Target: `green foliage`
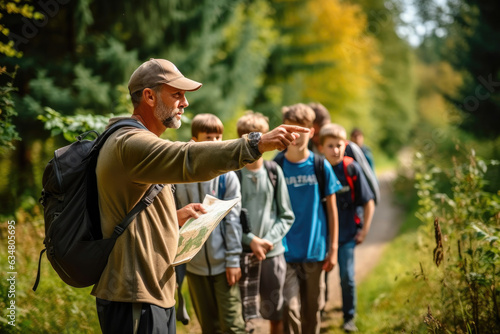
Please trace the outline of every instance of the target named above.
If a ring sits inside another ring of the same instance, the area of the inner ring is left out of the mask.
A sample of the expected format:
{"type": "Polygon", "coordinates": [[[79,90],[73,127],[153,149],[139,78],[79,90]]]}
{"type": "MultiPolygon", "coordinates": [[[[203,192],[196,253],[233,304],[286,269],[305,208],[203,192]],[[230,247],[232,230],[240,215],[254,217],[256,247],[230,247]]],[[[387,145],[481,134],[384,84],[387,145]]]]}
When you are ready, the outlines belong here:
{"type": "Polygon", "coordinates": [[[456,69],[465,73],[465,81],[460,91],[460,95],[452,97],[454,102],[458,104],[460,108],[467,118],[462,127],[480,137],[487,138],[498,138],[498,127],[495,125],[500,123],[500,92],[498,88],[500,80],[500,46],[495,42],[500,30],[497,18],[500,14],[500,2],[493,0],[474,1],[470,0],[462,0],[457,7],[453,2],[456,9],[454,13],[454,23],[450,32],[448,57],[456,69]]]}
{"type": "Polygon", "coordinates": [[[15,48],[15,40],[3,41],[8,38],[10,31],[9,27],[5,25],[3,21],[5,20],[6,16],[15,16],[17,19],[19,16],[30,19],[40,20],[44,19],[44,15],[42,13],[35,11],[35,7],[31,5],[32,1],[25,1],[17,0],[13,1],[1,1],[0,4],[0,25],[0,54],[4,54],[8,57],[15,57],[19,58],[22,57],[23,53],[15,48]]]}
{"type": "Polygon", "coordinates": [[[371,1],[363,0],[357,0],[353,2],[360,4],[367,16],[368,22],[367,31],[368,35],[376,39],[382,61],[378,68],[381,78],[377,83],[375,88],[372,92],[372,112],[363,119],[357,120],[365,130],[365,137],[376,143],[390,156],[394,156],[410,139],[411,132],[416,122],[416,107],[415,103],[417,87],[414,73],[415,59],[413,53],[407,42],[400,38],[396,33],[396,22],[399,12],[397,7],[382,0],[371,1]]]}
{"type": "Polygon", "coordinates": [[[500,14],[500,3],[495,0],[484,0],[480,1],[470,0],[449,0],[440,2],[424,1],[417,2],[421,19],[430,21],[428,33],[426,38],[418,50],[423,60],[429,63],[444,60],[448,61],[463,78],[463,83],[455,94],[442,93],[462,114],[461,128],[480,138],[494,139],[498,137],[498,129],[497,125],[500,121],[500,92],[498,88],[500,80],[500,46],[496,41],[497,37],[500,32],[500,26],[497,19],[500,14]]]}
{"type": "Polygon", "coordinates": [[[62,133],[66,141],[73,142],[78,135],[90,130],[94,130],[100,133],[104,130],[109,121],[110,118],[115,116],[112,114],[103,116],[99,115],[84,114],[71,116],[65,116],[58,112],[46,106],[44,114],[39,115],[37,118],[45,123],[45,128],[51,131],[51,136],[56,136],[62,133]]]}
{"type": "Polygon", "coordinates": [[[495,161],[485,161],[478,158],[473,150],[467,153],[459,150],[450,167],[444,167],[424,158],[423,154],[417,153],[415,180],[419,198],[419,209],[416,215],[425,223],[426,231],[434,230],[435,237],[434,262],[441,270],[439,279],[441,283],[441,292],[435,295],[436,301],[433,305],[440,305],[438,312],[427,316],[428,329],[436,333],[458,332],[479,333],[500,333],[499,322],[500,311],[498,302],[500,297],[500,287],[497,281],[500,274],[500,253],[499,249],[500,225],[500,194],[490,193],[483,190],[486,182],[485,175],[489,166],[499,163],[495,161]]]}
{"type": "MultiPolygon", "coordinates": [[[[14,102],[12,98],[12,93],[18,90],[13,86],[11,80],[4,86],[0,84],[0,154],[2,154],[9,150],[14,148],[13,141],[21,139],[13,123],[13,119],[17,114],[16,110],[15,112],[14,102]]],[[[5,72],[5,68],[0,68],[0,75],[7,75],[14,79],[16,73],[10,74],[5,72]]]]}

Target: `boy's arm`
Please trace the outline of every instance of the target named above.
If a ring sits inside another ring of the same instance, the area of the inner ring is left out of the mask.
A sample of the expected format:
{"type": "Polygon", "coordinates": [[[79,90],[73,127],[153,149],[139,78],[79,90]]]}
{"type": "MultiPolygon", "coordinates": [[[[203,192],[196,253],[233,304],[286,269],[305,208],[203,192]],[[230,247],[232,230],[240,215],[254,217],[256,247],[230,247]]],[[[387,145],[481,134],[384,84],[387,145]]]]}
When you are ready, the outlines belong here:
{"type": "MultiPolygon", "coordinates": [[[[230,212],[226,216],[223,222],[224,226],[226,268],[226,276],[229,285],[233,285],[241,278],[240,259],[240,255],[242,251],[241,239],[242,233],[242,228],[239,220],[241,209],[241,202],[232,208],[230,212]]],[[[226,190],[224,196],[224,200],[234,199],[241,196],[239,180],[234,172],[230,172],[226,174],[226,190]]]]}
{"type": "Polygon", "coordinates": [[[363,227],[357,234],[355,238],[356,239],[356,243],[357,245],[362,243],[366,237],[369,231],[375,209],[375,204],[373,199],[371,199],[363,205],[364,212],[363,219],[363,227]]]}
{"type": "MultiPolygon", "coordinates": [[[[277,174],[277,185],[274,191],[276,191],[276,211],[279,213],[270,230],[262,238],[268,240],[273,244],[275,244],[283,239],[290,229],[294,221],[295,217],[293,212],[286,182],[281,168],[279,166],[276,170],[277,174]]],[[[274,201],[274,196],[272,200],[274,201]]]]}
{"type": "Polygon", "coordinates": [[[327,211],[329,234],[329,247],[327,256],[324,261],[322,269],[328,272],[332,270],[337,263],[338,243],[339,226],[337,206],[336,201],[336,197],[335,193],[326,197],[327,211]]]}

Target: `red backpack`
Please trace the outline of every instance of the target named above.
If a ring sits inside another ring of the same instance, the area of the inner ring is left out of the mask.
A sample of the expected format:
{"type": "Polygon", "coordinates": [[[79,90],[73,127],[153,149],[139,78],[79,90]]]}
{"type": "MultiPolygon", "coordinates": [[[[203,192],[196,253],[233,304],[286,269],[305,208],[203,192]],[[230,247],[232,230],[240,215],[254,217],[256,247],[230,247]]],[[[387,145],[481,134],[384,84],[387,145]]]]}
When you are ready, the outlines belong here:
{"type": "MultiPolygon", "coordinates": [[[[358,176],[356,175],[354,171],[354,167],[352,164],[353,161],[355,161],[352,157],[346,156],[344,156],[343,161],[343,168],[346,179],[350,189],[351,195],[352,204],[354,204],[356,199],[355,188],[354,184],[357,180],[358,176]]],[[[356,223],[360,228],[361,221],[360,217],[355,213],[355,217],[354,218],[356,223]]]]}

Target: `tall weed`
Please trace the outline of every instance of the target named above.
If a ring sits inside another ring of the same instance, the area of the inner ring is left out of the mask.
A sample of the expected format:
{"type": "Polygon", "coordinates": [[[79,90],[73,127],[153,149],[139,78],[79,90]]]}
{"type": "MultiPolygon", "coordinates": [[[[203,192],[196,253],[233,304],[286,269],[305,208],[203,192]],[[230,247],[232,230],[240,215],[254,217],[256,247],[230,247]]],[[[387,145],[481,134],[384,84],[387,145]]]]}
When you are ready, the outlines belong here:
{"type": "Polygon", "coordinates": [[[492,193],[484,190],[487,183],[485,176],[489,167],[498,165],[497,161],[485,161],[477,157],[474,150],[466,150],[457,145],[456,154],[452,159],[450,168],[450,161],[440,162],[431,161],[421,153],[416,153],[415,166],[416,170],[415,177],[419,206],[417,217],[425,223],[423,233],[434,231],[435,245],[432,255],[439,272],[439,293],[434,294],[437,300],[429,301],[428,315],[424,318],[430,333],[500,333],[500,288],[498,280],[500,276],[500,201],[499,193],[492,193]]]}

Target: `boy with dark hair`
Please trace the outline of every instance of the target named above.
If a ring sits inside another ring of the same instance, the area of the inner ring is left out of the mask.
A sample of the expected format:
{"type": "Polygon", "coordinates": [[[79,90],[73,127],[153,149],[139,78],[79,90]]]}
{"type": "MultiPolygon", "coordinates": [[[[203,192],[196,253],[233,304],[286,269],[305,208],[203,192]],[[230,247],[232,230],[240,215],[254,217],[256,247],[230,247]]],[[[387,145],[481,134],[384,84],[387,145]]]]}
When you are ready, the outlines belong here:
{"type": "Polygon", "coordinates": [[[316,154],[320,153],[318,149],[319,143],[320,145],[319,138],[319,133],[321,128],[326,124],[331,123],[331,118],[328,110],[325,106],[318,102],[312,102],[307,105],[311,107],[315,114],[315,119],[313,123],[314,134],[309,143],[308,148],[316,154]]]}
{"type": "MultiPolygon", "coordinates": [[[[292,225],[294,217],[286,184],[281,168],[274,161],[265,161],[262,157],[255,162],[247,165],[239,171],[241,184],[242,208],[247,210],[248,231],[244,231],[242,240],[244,252],[241,259],[242,276],[240,283],[240,287],[243,304],[243,312],[247,327],[247,332],[253,332],[253,319],[258,317],[258,308],[262,317],[270,321],[270,334],[282,333],[283,290],[286,273],[285,249],[282,244],[282,240],[292,225]],[[260,307],[258,307],[256,300],[260,294],[260,307]]],[[[239,137],[252,132],[266,133],[269,129],[268,118],[259,113],[249,112],[238,120],[237,129],[239,137]]]]}
{"type": "Polygon", "coordinates": [[[333,167],[334,172],[342,184],[342,188],[337,194],[337,203],[339,222],[339,240],[338,259],[341,284],[344,322],[343,329],[348,332],[354,332],[358,330],[355,324],[354,318],[356,310],[356,290],[354,274],[354,247],[363,242],[370,228],[375,206],[373,193],[358,163],[348,156],[344,156],[346,145],[346,130],[338,124],[331,123],[324,126],[320,132],[320,150],[333,167]],[[363,221],[358,217],[356,207],[363,206],[363,221]]]}
{"type": "Polygon", "coordinates": [[[284,327],[286,333],[319,333],[321,325],[320,311],[324,303],[324,290],[325,286],[324,273],[333,269],[337,262],[338,232],[338,221],[335,194],[341,187],[329,163],[323,159],[322,165],[324,184],[321,190],[315,168],[315,154],[308,149],[308,143],[314,134],[313,124],[315,117],[314,111],[309,106],[300,103],[282,108],[284,124],[297,125],[309,128],[309,133],[302,134],[290,145],[284,154],[276,156],[275,161],[281,161],[295,217],[295,221],[284,240],[287,270],[284,293],[285,300],[284,327]]]}
{"type": "MultiPolygon", "coordinates": [[[[245,333],[245,328],[242,316],[242,307],[239,289],[237,283],[241,276],[240,261],[240,255],[242,251],[241,241],[242,231],[239,219],[241,204],[238,203],[214,230],[201,249],[191,261],[186,264],[188,286],[194,309],[203,333],[245,333]]],[[[189,203],[202,203],[206,193],[224,200],[228,200],[240,197],[240,185],[235,172],[229,172],[209,181],[197,183],[177,184],[175,192],[175,197],[177,202],[181,207],[189,203]]],[[[192,119],[192,140],[197,142],[206,141],[221,141],[224,127],[219,118],[211,114],[199,114],[192,119]]]]}

